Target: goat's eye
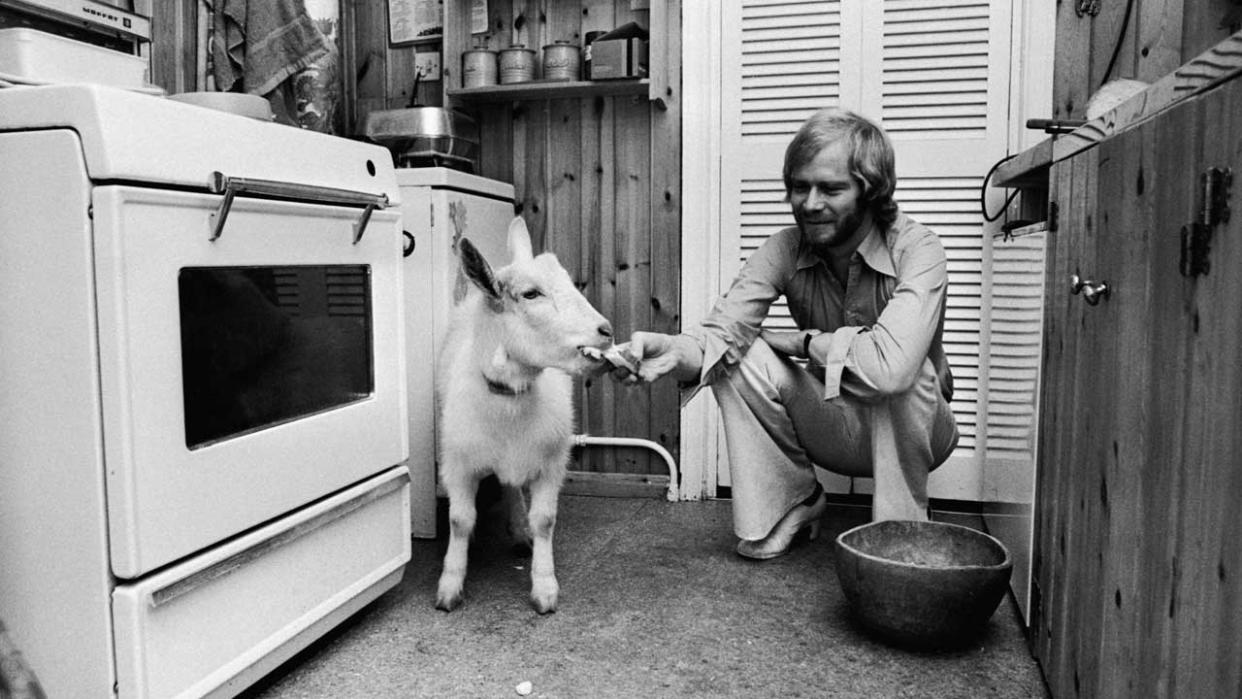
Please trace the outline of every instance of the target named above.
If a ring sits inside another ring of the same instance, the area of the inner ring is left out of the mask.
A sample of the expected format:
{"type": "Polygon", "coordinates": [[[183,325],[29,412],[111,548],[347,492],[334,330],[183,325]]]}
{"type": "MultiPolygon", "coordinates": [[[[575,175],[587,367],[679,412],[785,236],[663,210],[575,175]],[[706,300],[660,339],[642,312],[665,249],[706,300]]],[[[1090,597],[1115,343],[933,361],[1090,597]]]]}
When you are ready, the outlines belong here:
{"type": "Polygon", "coordinates": [[[543,295],[541,291],[537,289],[530,289],[521,294],[523,299],[529,300],[533,300],[543,295]]]}

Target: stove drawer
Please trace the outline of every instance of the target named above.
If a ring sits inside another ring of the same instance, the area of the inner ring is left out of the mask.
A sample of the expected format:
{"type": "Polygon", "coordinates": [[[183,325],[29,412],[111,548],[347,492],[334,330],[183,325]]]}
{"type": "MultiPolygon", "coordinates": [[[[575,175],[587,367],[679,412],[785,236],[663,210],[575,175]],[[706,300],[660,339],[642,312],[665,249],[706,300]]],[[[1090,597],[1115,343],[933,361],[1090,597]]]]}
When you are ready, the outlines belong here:
{"type": "Polygon", "coordinates": [[[216,693],[230,697],[279,665],[319,636],[399,582],[410,556],[409,475],[402,465],[261,528],[134,583],[118,587],[112,595],[119,697],[201,696],[216,693]]]}

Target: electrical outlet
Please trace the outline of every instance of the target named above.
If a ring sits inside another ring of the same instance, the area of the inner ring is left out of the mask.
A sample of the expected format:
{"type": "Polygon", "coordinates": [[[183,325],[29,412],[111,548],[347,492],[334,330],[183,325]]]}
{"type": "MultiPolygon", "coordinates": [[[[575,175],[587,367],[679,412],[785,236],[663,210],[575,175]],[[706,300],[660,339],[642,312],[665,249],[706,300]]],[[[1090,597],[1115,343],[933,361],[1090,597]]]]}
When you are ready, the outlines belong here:
{"type": "Polygon", "coordinates": [[[438,51],[432,51],[430,52],[421,52],[415,54],[415,72],[421,75],[421,81],[437,81],[441,80],[441,68],[440,55],[438,51]]]}

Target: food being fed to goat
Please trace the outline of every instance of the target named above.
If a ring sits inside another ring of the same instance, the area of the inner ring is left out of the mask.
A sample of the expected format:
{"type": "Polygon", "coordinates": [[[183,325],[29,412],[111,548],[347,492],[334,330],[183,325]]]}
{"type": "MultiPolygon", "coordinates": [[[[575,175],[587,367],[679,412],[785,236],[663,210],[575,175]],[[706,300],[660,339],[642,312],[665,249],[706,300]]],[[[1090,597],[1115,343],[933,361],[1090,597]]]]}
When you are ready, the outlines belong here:
{"type": "Polygon", "coordinates": [[[632,374],[638,374],[639,361],[635,358],[621,345],[613,345],[602,350],[595,347],[583,347],[581,351],[588,359],[597,362],[606,362],[617,368],[624,368],[632,374]]]}

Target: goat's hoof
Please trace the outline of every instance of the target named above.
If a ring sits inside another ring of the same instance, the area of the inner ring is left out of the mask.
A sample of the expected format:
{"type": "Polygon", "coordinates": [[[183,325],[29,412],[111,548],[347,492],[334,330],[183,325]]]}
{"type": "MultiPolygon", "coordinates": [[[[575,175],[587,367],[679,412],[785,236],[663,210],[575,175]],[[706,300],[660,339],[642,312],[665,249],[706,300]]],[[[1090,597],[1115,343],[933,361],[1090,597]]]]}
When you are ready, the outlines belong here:
{"type": "Polygon", "coordinates": [[[535,610],[541,615],[551,614],[556,612],[557,600],[555,594],[549,599],[542,599],[533,595],[532,594],[531,603],[535,610]]]}
{"type": "Polygon", "coordinates": [[[555,612],[558,600],[559,588],[556,582],[552,581],[551,583],[536,584],[532,587],[530,601],[535,610],[540,614],[547,614],[555,612]]]}
{"type": "Polygon", "coordinates": [[[461,593],[451,596],[437,596],[436,605],[437,609],[447,612],[453,611],[462,605],[464,598],[461,593]]]}
{"type": "Polygon", "coordinates": [[[464,600],[463,588],[461,584],[444,583],[443,580],[438,587],[436,602],[436,608],[446,612],[450,612],[461,606],[464,600]]]}

